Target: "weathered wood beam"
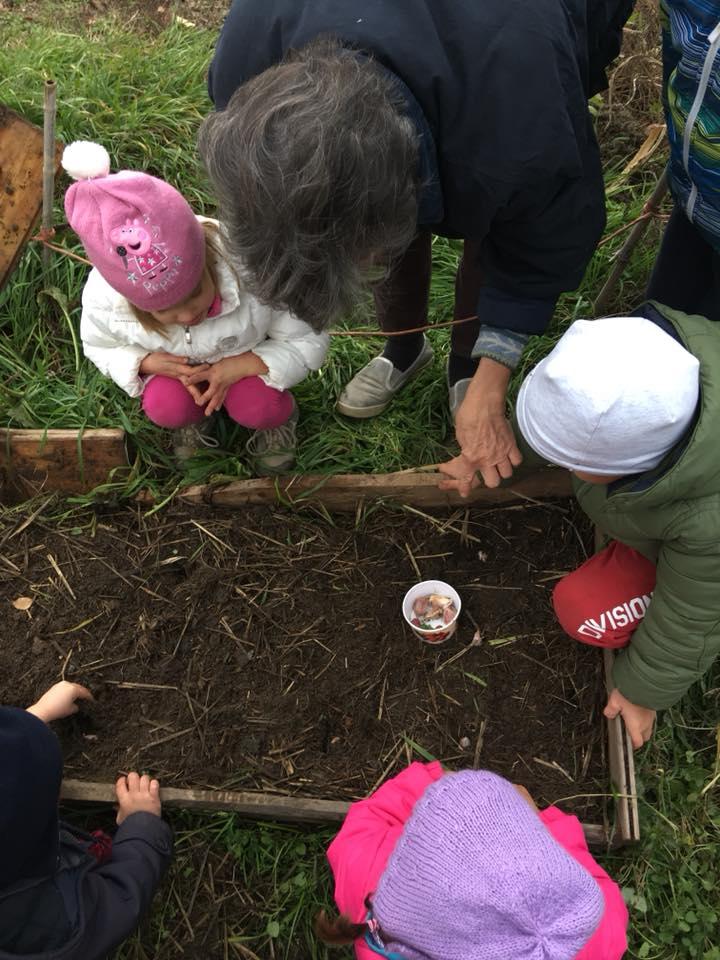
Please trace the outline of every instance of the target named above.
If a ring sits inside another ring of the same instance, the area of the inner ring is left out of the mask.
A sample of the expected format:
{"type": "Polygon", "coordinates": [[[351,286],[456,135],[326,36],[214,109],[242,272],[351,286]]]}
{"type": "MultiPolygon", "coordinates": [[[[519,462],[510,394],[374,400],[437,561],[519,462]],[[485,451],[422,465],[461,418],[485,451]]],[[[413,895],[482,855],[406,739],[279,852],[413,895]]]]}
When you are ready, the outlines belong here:
{"type": "MultiPolygon", "coordinates": [[[[269,794],[263,793],[170,788],[163,787],[161,793],[162,803],[167,806],[216,811],[223,810],[232,811],[249,818],[314,823],[341,822],[350,806],[344,802],[302,797],[269,794]]],[[[61,791],[61,800],[101,803],[116,803],[115,790],[112,784],[74,780],[63,780],[61,791]]]]}
{"type": "Polygon", "coordinates": [[[0,429],[0,498],[6,501],[22,499],[44,492],[81,493],[107,482],[110,472],[115,468],[127,466],[124,431],[120,429],[51,430],[0,429]]]}
{"type": "MultiPolygon", "coordinates": [[[[342,822],[349,808],[349,802],[335,801],[297,796],[289,796],[260,793],[172,788],[161,788],[161,798],[164,806],[213,812],[230,811],[251,819],[273,820],[296,823],[329,824],[342,822]]],[[[61,786],[61,801],[113,804],[117,802],[113,784],[66,779],[61,786]]],[[[588,842],[594,846],[604,847],[609,843],[605,828],[598,824],[582,824],[588,842]]]]}
{"type": "Polygon", "coordinates": [[[570,472],[554,468],[544,468],[506,486],[494,489],[478,488],[466,499],[437,488],[442,475],[432,472],[418,472],[410,470],[386,474],[354,474],[287,476],[236,481],[221,485],[200,485],[187,488],[178,495],[184,502],[231,506],[283,503],[290,505],[299,505],[306,502],[319,502],[329,510],[354,511],[362,501],[391,500],[418,507],[448,507],[482,503],[505,503],[526,499],[532,500],[568,496],[572,493],[570,472]]]}

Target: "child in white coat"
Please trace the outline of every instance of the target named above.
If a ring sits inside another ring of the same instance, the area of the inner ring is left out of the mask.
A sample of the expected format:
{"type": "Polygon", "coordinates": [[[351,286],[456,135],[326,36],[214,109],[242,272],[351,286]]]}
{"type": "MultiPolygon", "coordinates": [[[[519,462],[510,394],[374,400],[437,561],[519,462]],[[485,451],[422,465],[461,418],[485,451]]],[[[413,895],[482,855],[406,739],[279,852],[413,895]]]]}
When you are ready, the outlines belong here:
{"type": "Polygon", "coordinates": [[[123,171],[109,176],[109,155],[100,145],[79,141],[65,148],[62,164],[76,182],[66,192],[65,207],[69,222],[82,241],[93,265],[82,296],[81,334],[85,356],[132,397],[140,397],[144,413],[157,425],[176,430],[175,449],[180,460],[189,457],[201,441],[205,419],[221,407],[237,422],[256,431],[247,444],[258,473],[282,472],[294,464],[298,410],[290,389],[323,363],[330,339],[288,313],[265,306],[244,290],[241,279],[227,258],[216,222],[196,216],[182,196],[170,184],[142,172],[123,171]]]}

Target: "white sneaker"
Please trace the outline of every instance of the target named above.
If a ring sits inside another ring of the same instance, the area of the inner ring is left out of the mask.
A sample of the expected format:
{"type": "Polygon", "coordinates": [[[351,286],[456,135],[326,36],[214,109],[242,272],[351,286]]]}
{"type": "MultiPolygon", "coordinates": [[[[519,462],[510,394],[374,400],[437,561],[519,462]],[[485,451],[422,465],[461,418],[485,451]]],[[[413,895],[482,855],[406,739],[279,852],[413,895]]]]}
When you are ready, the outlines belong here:
{"type": "Polygon", "coordinates": [[[256,472],[260,476],[265,476],[278,474],[286,472],[294,466],[297,443],[296,430],[299,417],[299,413],[297,405],[293,398],[293,410],[288,420],[279,427],[255,431],[246,443],[246,450],[252,461],[256,472]]]}
{"type": "Polygon", "coordinates": [[[198,423],[179,428],[173,431],[173,452],[178,463],[183,464],[190,459],[204,447],[213,449],[219,447],[219,442],[211,433],[211,423],[208,418],[198,423]]]}
{"type": "Polygon", "coordinates": [[[373,417],[383,412],[398,391],[418,373],[433,360],[433,350],[427,338],[423,337],[423,346],[418,357],[406,371],[400,371],[387,358],[380,356],[375,358],[359,371],[345,387],[336,403],[336,410],[346,416],[360,419],[373,417]]]}

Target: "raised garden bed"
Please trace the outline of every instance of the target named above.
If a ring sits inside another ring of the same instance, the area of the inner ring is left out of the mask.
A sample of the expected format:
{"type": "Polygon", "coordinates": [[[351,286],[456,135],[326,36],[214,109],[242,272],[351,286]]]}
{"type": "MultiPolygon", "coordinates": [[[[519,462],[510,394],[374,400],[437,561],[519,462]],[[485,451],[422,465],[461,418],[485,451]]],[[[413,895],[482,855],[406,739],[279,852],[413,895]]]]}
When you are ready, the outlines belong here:
{"type": "MultiPolygon", "coordinates": [[[[403,510],[360,506],[353,516],[333,517],[274,509],[175,508],[149,517],[134,509],[96,514],[90,526],[78,527],[77,515],[59,523],[15,511],[1,522],[0,598],[10,630],[0,650],[0,701],[26,704],[58,675],[88,683],[98,696],[96,705],[61,727],[68,779],[102,784],[84,791],[89,800],[122,770],[138,766],[154,770],[168,787],[273,795],[303,818],[305,798],[345,803],[363,795],[409,759],[428,754],[455,768],[482,764],[526,784],[542,804],[559,801],[580,816],[596,841],[605,833],[608,772],[605,726],[601,716],[602,662],[597,651],[570,642],[555,624],[548,598],[555,580],[583,559],[592,539],[568,500],[559,505],[494,506],[434,515],[414,507],[403,510]],[[399,604],[408,585],[425,577],[441,577],[456,586],[464,601],[458,637],[436,649],[419,643],[402,623],[399,604]],[[34,599],[28,612],[13,609],[9,602],[21,595],[34,599]]],[[[614,766],[625,765],[623,742],[614,745],[614,766]]],[[[71,783],[69,795],[83,795],[83,788],[71,783]]],[[[344,807],[325,811],[336,819],[344,807]]]]}

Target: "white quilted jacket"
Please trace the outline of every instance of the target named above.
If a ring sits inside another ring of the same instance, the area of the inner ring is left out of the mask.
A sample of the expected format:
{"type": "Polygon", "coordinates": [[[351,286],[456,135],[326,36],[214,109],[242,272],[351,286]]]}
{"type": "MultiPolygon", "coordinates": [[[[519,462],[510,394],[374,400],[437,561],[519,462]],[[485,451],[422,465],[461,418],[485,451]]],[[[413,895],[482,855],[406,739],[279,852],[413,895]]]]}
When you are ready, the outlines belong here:
{"type": "Polygon", "coordinates": [[[81,336],[85,355],[106,375],[133,397],[140,396],[148,379],[138,375],[140,363],[149,352],[163,351],[199,362],[215,362],[223,358],[251,351],[261,358],[269,369],[262,378],[266,384],[279,390],[288,389],[303,380],[311,370],[317,370],[323,364],[329,345],[329,336],[325,333],[319,334],[291,314],[266,307],[239,287],[235,274],[224,261],[219,261],[217,275],[222,307],[218,315],[190,328],[174,325],[164,327],[165,336],[145,329],[136,319],[126,299],[109,286],[96,269],[91,269],[82,297],[81,336]]]}

